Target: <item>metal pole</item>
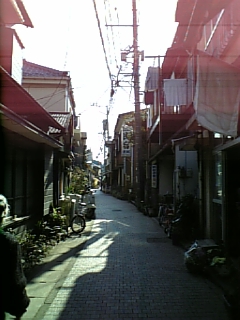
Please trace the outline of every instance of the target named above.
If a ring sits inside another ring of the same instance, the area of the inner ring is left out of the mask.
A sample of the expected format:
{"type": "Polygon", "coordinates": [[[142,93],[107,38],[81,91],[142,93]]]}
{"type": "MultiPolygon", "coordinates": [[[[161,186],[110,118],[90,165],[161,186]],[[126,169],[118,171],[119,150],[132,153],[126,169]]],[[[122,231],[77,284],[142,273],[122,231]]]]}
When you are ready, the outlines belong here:
{"type": "Polygon", "coordinates": [[[138,32],[137,17],[136,0],[132,0],[133,20],[133,50],[134,54],[133,71],[134,87],[135,109],[135,124],[134,128],[135,144],[134,149],[135,175],[135,179],[134,183],[135,189],[136,202],[137,208],[140,204],[141,198],[140,179],[140,162],[141,164],[140,158],[141,136],[140,138],[141,128],[140,106],[139,95],[139,63],[138,40],[138,32]]]}

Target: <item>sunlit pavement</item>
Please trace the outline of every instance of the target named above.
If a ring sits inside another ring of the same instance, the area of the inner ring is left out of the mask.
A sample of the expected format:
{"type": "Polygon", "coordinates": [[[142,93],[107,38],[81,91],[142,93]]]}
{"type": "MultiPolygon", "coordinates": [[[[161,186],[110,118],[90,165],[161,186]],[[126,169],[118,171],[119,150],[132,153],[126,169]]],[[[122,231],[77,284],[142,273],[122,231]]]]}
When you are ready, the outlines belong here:
{"type": "Polygon", "coordinates": [[[96,197],[96,220],[88,222],[87,230],[83,233],[82,237],[73,237],[64,242],[62,242],[53,249],[48,263],[44,264],[34,278],[28,282],[27,290],[31,298],[31,304],[28,311],[21,319],[67,320],[87,319],[152,319],[193,320],[197,319],[208,320],[228,319],[221,296],[221,290],[213,284],[204,278],[195,276],[187,272],[183,262],[183,248],[173,246],[154,218],[146,217],[131,204],[126,201],[122,201],[97,190],[96,197]]]}

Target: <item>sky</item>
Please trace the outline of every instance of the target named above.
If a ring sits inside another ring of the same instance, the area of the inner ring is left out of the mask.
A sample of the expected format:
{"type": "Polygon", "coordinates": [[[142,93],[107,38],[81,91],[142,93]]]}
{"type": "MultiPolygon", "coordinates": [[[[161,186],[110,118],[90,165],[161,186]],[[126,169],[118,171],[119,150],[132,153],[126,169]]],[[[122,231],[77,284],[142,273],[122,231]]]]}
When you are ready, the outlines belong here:
{"type": "MultiPolygon", "coordinates": [[[[109,26],[113,25],[132,25],[133,20],[132,13],[132,0],[95,0],[96,11],[93,0],[35,0],[22,0],[35,28],[27,28],[23,26],[17,26],[16,28],[25,48],[23,54],[26,60],[40,65],[63,71],[70,71],[76,105],[76,113],[80,114],[81,131],[87,132],[87,147],[92,150],[94,159],[102,161],[103,141],[103,129],[102,122],[106,117],[107,108],[109,111],[109,135],[112,137],[118,114],[134,110],[133,88],[131,78],[122,75],[119,79],[128,82],[121,82],[110,102],[111,83],[108,71],[108,67],[115,80],[121,67],[121,72],[132,73],[132,58],[128,58],[128,63],[121,62],[121,51],[131,48],[133,41],[133,31],[131,26],[109,26]],[[100,35],[101,29],[102,39],[100,35]]],[[[138,34],[139,51],[144,50],[145,56],[164,55],[167,48],[171,46],[176,29],[175,14],[177,0],[137,0],[138,34]]],[[[158,66],[158,60],[146,58],[140,65],[140,91],[144,90],[144,85],[148,66],[158,66]]]]}

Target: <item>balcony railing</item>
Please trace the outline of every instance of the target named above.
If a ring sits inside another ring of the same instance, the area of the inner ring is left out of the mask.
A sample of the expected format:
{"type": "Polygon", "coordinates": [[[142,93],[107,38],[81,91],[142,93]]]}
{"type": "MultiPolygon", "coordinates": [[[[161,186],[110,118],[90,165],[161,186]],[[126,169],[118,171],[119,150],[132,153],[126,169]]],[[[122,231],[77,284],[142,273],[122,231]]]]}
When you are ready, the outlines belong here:
{"type": "Polygon", "coordinates": [[[187,108],[186,104],[181,106],[164,106],[164,109],[163,109],[161,114],[184,114],[186,112],[187,108]]]}

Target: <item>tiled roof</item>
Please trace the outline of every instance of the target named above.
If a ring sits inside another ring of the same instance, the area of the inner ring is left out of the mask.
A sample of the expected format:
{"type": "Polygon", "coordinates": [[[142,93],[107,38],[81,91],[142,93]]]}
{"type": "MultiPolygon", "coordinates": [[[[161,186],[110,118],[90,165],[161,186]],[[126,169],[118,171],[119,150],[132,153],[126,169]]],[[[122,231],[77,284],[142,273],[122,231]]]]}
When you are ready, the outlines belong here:
{"type": "Polygon", "coordinates": [[[0,98],[0,103],[2,104],[20,116],[23,117],[36,126],[44,131],[46,131],[49,126],[56,128],[62,132],[63,128],[35,99],[19,84],[0,66],[1,91],[0,98]]]}
{"type": "Polygon", "coordinates": [[[24,59],[23,62],[23,76],[28,77],[65,77],[69,76],[69,72],[67,71],[61,71],[46,67],[30,62],[29,62],[24,59]]]}
{"type": "MultiPolygon", "coordinates": [[[[68,128],[71,116],[71,113],[67,112],[50,112],[51,116],[63,127],[66,129],[68,128]]],[[[53,134],[54,133],[59,133],[60,131],[54,128],[50,127],[49,133],[53,134]]]]}

